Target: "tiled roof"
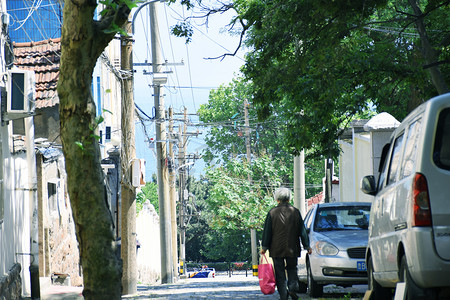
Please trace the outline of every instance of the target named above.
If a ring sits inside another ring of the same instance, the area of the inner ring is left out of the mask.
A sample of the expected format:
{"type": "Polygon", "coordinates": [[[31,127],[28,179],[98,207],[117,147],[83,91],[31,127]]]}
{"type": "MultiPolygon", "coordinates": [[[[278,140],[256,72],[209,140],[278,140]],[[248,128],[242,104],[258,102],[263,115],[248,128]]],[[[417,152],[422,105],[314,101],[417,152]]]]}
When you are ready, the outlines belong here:
{"type": "Polygon", "coordinates": [[[61,48],[60,38],[36,42],[20,43],[13,43],[14,53],[15,56],[14,65],[21,69],[31,70],[35,71],[36,93],[36,108],[40,108],[51,107],[59,103],[59,100],[56,89],[59,75],[61,48]]]}

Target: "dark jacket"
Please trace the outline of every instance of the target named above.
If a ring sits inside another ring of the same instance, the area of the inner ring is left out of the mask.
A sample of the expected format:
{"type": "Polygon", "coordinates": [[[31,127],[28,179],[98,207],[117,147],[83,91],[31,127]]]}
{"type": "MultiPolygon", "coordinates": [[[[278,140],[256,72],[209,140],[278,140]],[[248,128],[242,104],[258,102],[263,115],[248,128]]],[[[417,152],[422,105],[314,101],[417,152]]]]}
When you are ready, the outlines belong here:
{"type": "Polygon", "coordinates": [[[271,209],[267,214],[265,222],[262,243],[262,248],[268,250],[271,257],[279,258],[292,257],[299,257],[301,249],[300,246],[300,238],[305,249],[309,248],[309,239],[301,216],[299,210],[288,203],[282,203],[271,209]]]}

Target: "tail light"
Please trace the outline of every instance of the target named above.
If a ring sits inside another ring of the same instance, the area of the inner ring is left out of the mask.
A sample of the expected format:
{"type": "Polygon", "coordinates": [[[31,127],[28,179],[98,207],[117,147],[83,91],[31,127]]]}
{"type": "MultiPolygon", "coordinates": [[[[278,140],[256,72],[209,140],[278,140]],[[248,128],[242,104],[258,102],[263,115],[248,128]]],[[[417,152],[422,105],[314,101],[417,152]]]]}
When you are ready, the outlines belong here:
{"type": "Polygon", "coordinates": [[[412,226],[421,227],[432,226],[430,201],[429,197],[427,181],[424,175],[416,172],[412,186],[412,201],[413,209],[412,226]]]}

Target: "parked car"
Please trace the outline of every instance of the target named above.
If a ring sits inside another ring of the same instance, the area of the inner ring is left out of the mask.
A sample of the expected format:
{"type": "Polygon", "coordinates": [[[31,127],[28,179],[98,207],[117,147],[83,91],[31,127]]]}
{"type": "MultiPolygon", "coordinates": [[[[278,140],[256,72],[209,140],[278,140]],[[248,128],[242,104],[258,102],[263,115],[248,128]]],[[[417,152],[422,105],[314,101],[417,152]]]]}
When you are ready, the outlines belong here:
{"type": "Polygon", "coordinates": [[[312,252],[309,256],[304,249],[299,260],[299,278],[301,287],[306,283],[308,294],[312,297],[320,297],[323,293],[323,286],[329,284],[348,286],[367,282],[367,274],[365,264],[365,255],[368,237],[368,229],[371,203],[361,202],[340,202],[334,203],[317,204],[310,209],[305,217],[304,222],[309,236],[312,252]]]}
{"type": "Polygon", "coordinates": [[[422,104],[409,114],[392,134],[390,141],[383,149],[380,164],[378,183],[376,184],[374,176],[365,176],[361,182],[361,188],[364,192],[375,196],[370,217],[368,246],[366,258],[369,280],[369,286],[375,299],[386,299],[398,282],[406,282],[407,299],[437,299],[439,292],[450,293],[450,93],[433,98],[422,104]]]}
{"type": "Polygon", "coordinates": [[[215,278],[215,268],[202,267],[201,269],[196,269],[189,271],[188,272],[188,278],[215,278]]]}

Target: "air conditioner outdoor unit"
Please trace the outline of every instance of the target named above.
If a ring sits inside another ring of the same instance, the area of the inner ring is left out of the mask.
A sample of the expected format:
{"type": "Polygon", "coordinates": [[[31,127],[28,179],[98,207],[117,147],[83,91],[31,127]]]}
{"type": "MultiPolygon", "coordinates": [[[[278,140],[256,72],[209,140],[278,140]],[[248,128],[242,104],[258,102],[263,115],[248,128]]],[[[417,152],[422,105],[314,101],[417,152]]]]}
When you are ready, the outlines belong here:
{"type": "Polygon", "coordinates": [[[34,71],[15,69],[8,71],[6,93],[7,91],[7,101],[5,118],[11,120],[26,117],[34,114],[35,106],[35,75],[34,71]]]}

